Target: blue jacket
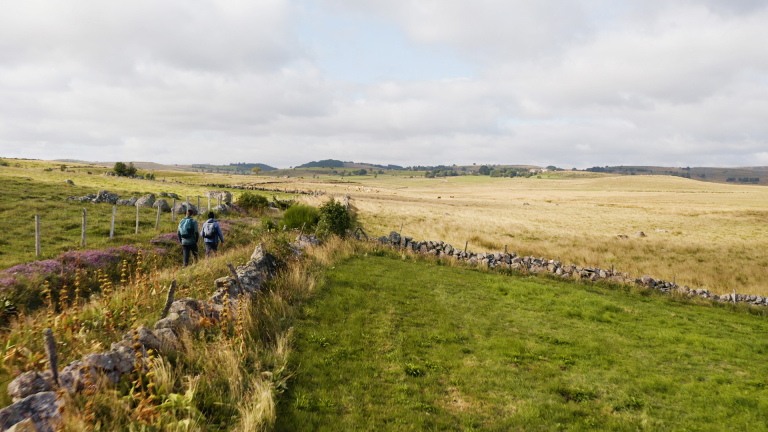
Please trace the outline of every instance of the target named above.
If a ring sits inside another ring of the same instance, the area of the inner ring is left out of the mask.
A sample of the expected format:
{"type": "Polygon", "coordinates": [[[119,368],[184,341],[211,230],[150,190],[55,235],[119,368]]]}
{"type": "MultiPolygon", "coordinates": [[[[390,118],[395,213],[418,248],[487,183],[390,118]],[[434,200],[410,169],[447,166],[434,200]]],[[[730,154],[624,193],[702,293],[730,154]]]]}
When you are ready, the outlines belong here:
{"type": "Polygon", "coordinates": [[[205,243],[217,243],[220,238],[221,243],[224,243],[223,234],[221,227],[215,219],[210,219],[204,223],[201,231],[205,233],[205,226],[209,224],[213,224],[214,228],[214,234],[213,238],[209,238],[203,237],[205,243]]]}

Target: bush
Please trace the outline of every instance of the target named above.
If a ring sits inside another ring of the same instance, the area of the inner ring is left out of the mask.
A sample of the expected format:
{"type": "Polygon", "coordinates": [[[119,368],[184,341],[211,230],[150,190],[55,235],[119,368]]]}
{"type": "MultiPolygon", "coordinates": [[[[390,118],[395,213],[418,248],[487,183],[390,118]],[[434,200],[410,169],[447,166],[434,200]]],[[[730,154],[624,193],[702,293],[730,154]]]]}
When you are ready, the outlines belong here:
{"type": "Polygon", "coordinates": [[[266,197],[246,191],[237,198],[236,204],[243,208],[247,210],[258,210],[267,207],[269,203],[266,197]]]}
{"type": "Polygon", "coordinates": [[[287,226],[289,229],[305,227],[307,228],[312,227],[318,223],[321,214],[317,208],[307,205],[294,204],[285,211],[283,218],[283,224],[287,226]]]}
{"type": "Polygon", "coordinates": [[[271,218],[267,216],[263,216],[261,220],[262,227],[265,231],[269,232],[276,229],[276,226],[271,218]]]}
{"type": "Polygon", "coordinates": [[[113,171],[119,176],[132,176],[136,174],[137,170],[132,161],[127,165],[122,162],[116,162],[114,166],[113,171]]]}
{"type": "Polygon", "coordinates": [[[318,232],[321,236],[336,235],[343,237],[346,235],[346,230],[351,228],[352,224],[352,220],[349,212],[343,204],[332,199],[319,207],[320,219],[318,223],[318,232]]]}
{"type": "Polygon", "coordinates": [[[0,166],[9,166],[8,162],[4,161],[6,160],[0,159],[0,166]]]}

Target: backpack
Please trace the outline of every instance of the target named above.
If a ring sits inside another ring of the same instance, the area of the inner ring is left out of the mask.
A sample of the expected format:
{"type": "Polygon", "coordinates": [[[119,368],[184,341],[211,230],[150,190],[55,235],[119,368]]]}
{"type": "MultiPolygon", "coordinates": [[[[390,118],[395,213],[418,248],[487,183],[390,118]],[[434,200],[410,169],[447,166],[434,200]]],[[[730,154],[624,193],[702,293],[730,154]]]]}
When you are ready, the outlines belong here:
{"type": "Polygon", "coordinates": [[[216,235],[215,222],[207,222],[203,225],[202,234],[205,239],[215,239],[216,235]]]}
{"type": "Polygon", "coordinates": [[[184,218],[180,224],[179,231],[182,238],[190,239],[195,237],[195,220],[191,218],[184,218]]]}

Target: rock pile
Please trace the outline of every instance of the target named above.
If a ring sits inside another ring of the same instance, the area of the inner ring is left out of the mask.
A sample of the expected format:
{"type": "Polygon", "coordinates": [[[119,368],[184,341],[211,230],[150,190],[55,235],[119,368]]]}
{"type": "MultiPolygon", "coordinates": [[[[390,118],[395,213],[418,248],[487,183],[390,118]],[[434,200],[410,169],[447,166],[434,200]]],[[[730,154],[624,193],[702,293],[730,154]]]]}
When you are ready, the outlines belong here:
{"type": "Polygon", "coordinates": [[[478,253],[462,250],[442,241],[416,241],[411,237],[402,237],[399,233],[392,231],[389,236],[382,236],[377,239],[378,243],[390,245],[399,249],[409,250],[415,253],[465,261],[473,265],[482,265],[492,268],[504,268],[535,273],[547,273],[564,278],[583,279],[594,281],[601,280],[620,283],[633,284],[659,290],[665,293],[677,292],[690,297],[696,296],[721,302],[742,302],[758,306],[768,306],[768,298],[756,295],[736,294],[715,295],[706,289],[692,289],[687,286],[680,286],[676,283],[653,278],[649,276],[643,276],[639,278],[633,278],[629,274],[610,269],[595,268],[564,264],[558,260],[553,260],[542,257],[537,258],[533,256],[519,256],[515,253],[478,253]]]}
{"type": "MultiPolygon", "coordinates": [[[[62,403],[57,397],[55,390],[59,388],[69,393],[79,392],[96,381],[100,375],[113,383],[118,383],[123,375],[132,373],[139,363],[136,359],[141,359],[141,367],[147,367],[148,349],[160,352],[176,351],[180,348],[179,336],[184,332],[193,332],[198,330],[204,318],[219,320],[227,300],[229,315],[236,320],[240,298],[249,298],[260,291],[264,281],[275,276],[278,259],[265,251],[263,244],[256,247],[249,261],[236,269],[230,265],[231,274],[215,280],[216,292],[207,300],[198,300],[190,298],[173,299],[174,283],[169,291],[169,302],[162,318],[156,322],[152,330],[142,326],[126,333],[121,341],[112,344],[109,351],[85,355],[82,359],[71,362],[58,372],[58,380],[54,379],[51,371],[41,373],[34,371],[23,373],[8,385],[8,392],[14,403],[0,411],[0,431],[5,431],[21,422],[30,421],[37,431],[54,431],[61,420],[59,409],[62,403]]],[[[300,248],[318,244],[316,236],[300,235],[291,246],[296,253],[300,248]]]]}

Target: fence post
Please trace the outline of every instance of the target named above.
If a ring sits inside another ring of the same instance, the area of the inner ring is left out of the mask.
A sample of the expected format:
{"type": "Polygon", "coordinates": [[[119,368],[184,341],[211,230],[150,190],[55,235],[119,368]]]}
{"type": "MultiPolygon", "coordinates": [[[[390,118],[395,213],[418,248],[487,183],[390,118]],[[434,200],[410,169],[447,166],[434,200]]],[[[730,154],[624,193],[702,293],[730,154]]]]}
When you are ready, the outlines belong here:
{"type": "Polygon", "coordinates": [[[39,215],[35,215],[35,239],[36,251],[36,255],[38,258],[41,254],[40,235],[40,217],[39,215]]]}
{"type": "Polygon", "coordinates": [[[81,243],[81,248],[85,248],[86,242],[86,230],[87,226],[86,213],[87,211],[84,207],[82,217],[82,222],[81,243]]]}
{"type": "Polygon", "coordinates": [[[113,240],[114,234],[115,223],[116,215],[116,206],[113,206],[113,210],[112,215],[110,233],[110,240],[113,240]]]}
{"type": "Polygon", "coordinates": [[[208,196],[207,212],[211,212],[211,198],[209,193],[208,196]]]}
{"type": "Polygon", "coordinates": [[[135,234],[138,234],[139,232],[139,225],[140,211],[140,207],[138,204],[136,207],[136,217],[135,234]]]}
{"type": "Polygon", "coordinates": [[[465,244],[464,252],[466,253],[468,244],[468,241],[466,241],[465,244]]]}
{"type": "MultiPolygon", "coordinates": [[[[189,196],[186,196],[186,202],[187,206],[186,210],[188,211],[189,209],[190,199],[189,201],[189,196]]],[[[185,213],[185,218],[186,216],[186,211],[185,213]]]]}
{"type": "Polygon", "coordinates": [[[200,218],[200,197],[198,194],[197,199],[197,219],[199,222],[200,218]]]}
{"type": "Polygon", "coordinates": [[[158,230],[159,230],[161,214],[162,210],[161,211],[161,206],[158,206],[158,210],[156,220],[156,225],[155,229],[158,230]]]}
{"type": "Polygon", "coordinates": [[[175,225],[176,214],[175,210],[176,204],[176,198],[173,199],[172,214],[172,221],[175,225]]]}

